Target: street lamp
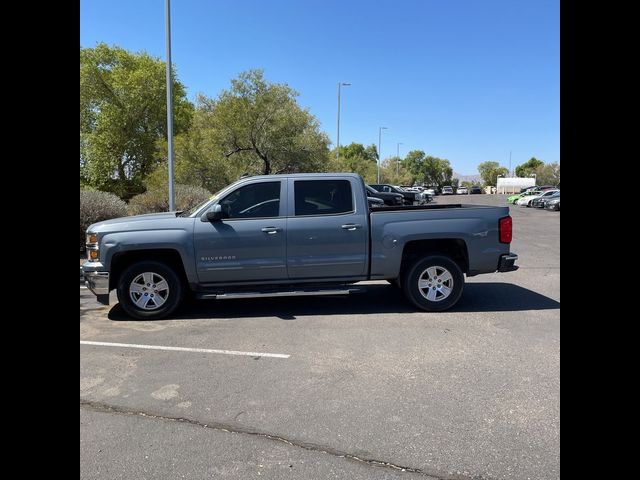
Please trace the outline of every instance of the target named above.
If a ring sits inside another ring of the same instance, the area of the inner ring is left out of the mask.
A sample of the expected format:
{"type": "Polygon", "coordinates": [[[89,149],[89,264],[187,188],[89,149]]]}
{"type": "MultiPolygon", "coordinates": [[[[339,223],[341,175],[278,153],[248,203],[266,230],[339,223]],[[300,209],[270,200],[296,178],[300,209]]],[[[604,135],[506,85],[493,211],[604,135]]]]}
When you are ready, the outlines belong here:
{"type": "Polygon", "coordinates": [[[174,192],[174,162],[173,139],[173,109],[172,86],[171,38],[170,21],[170,0],[165,0],[165,23],[166,45],[166,66],[167,120],[168,157],[169,205],[169,211],[175,211],[174,192]]]}
{"type": "Polygon", "coordinates": [[[399,177],[399,165],[400,161],[399,152],[399,146],[404,144],[400,142],[401,143],[397,143],[397,174],[399,177]]]}
{"type": "Polygon", "coordinates": [[[338,85],[338,99],[337,122],[337,155],[336,160],[339,160],[340,134],[340,106],[341,90],[341,86],[351,86],[351,84],[349,83],[339,82],[338,85]]]}
{"type": "Polygon", "coordinates": [[[378,152],[377,179],[377,183],[380,184],[380,172],[381,152],[381,131],[385,129],[389,129],[386,127],[379,127],[379,137],[378,152]]]}

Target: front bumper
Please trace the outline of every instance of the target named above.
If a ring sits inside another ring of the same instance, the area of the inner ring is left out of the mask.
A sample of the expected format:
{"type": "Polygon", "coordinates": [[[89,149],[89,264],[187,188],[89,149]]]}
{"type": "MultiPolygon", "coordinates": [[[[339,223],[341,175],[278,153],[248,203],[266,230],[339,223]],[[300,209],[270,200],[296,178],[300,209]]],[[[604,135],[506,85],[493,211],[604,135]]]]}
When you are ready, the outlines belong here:
{"type": "Polygon", "coordinates": [[[94,262],[88,261],[82,264],[81,269],[85,280],[85,284],[96,296],[109,295],[109,272],[104,270],[105,268],[103,264],[99,262],[94,262]]]}
{"type": "Polygon", "coordinates": [[[96,271],[94,272],[84,272],[85,283],[88,288],[96,295],[109,295],[109,272],[100,272],[96,271]]]}
{"type": "Polygon", "coordinates": [[[517,270],[519,267],[514,264],[517,259],[518,259],[518,255],[513,253],[508,253],[510,254],[505,254],[501,255],[498,266],[498,272],[508,272],[517,270]]]}

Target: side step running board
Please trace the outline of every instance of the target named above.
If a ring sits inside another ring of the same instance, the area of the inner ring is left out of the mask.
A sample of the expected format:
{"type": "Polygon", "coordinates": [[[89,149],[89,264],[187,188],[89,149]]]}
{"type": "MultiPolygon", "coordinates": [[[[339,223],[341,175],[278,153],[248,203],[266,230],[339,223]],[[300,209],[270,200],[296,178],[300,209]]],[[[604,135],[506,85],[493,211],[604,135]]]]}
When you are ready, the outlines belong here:
{"type": "Polygon", "coordinates": [[[355,293],[360,293],[366,291],[362,288],[350,288],[348,289],[316,290],[305,291],[301,290],[273,292],[244,292],[214,293],[210,294],[202,293],[196,294],[197,299],[216,299],[220,300],[231,299],[259,298],[278,297],[312,296],[343,295],[347,295],[355,293]]]}

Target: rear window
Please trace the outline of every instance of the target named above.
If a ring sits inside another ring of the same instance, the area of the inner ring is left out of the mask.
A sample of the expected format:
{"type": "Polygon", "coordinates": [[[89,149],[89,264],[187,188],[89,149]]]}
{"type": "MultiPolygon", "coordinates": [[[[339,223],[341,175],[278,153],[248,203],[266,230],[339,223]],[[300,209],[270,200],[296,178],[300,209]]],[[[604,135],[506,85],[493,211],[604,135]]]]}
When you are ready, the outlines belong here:
{"type": "Polygon", "coordinates": [[[294,181],[295,199],[295,216],[315,215],[348,213],[353,211],[353,198],[350,181],[346,180],[310,180],[306,181],[294,181]]]}

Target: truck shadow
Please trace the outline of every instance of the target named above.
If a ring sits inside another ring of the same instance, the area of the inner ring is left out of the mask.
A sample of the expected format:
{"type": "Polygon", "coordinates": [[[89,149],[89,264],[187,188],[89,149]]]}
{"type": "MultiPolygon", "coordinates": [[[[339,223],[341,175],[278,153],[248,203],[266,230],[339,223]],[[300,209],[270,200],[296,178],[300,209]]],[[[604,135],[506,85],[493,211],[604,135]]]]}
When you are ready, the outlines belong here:
{"type": "MultiPolygon", "coordinates": [[[[215,319],[245,318],[271,316],[286,320],[295,320],[298,316],[325,315],[411,313],[419,312],[405,298],[402,291],[391,285],[366,285],[366,292],[347,296],[271,298],[235,300],[187,300],[182,307],[166,320],[215,319]]],[[[462,298],[451,310],[439,314],[467,312],[491,312],[559,309],[560,303],[550,298],[517,285],[493,282],[495,283],[467,283],[462,298]]],[[[109,312],[108,318],[115,321],[132,321],[117,303],[109,312]]]]}

